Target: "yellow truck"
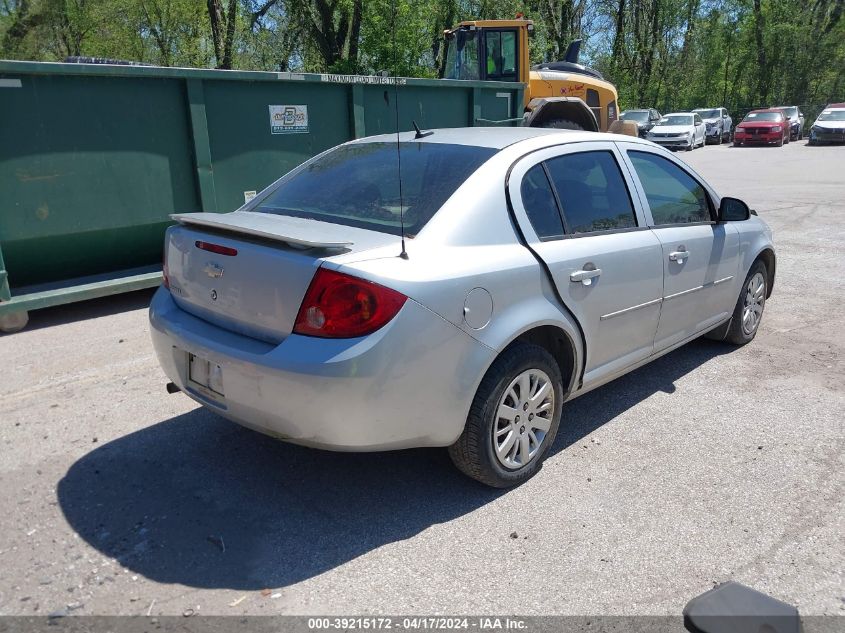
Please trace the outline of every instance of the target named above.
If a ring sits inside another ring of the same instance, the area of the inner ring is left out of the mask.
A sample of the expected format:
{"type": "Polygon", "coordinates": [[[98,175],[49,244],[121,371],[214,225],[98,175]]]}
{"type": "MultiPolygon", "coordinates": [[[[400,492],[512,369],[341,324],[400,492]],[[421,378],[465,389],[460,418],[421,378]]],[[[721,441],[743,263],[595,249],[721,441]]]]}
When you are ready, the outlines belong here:
{"type": "Polygon", "coordinates": [[[570,44],[564,60],[530,66],[528,46],[528,38],[534,27],[532,20],[517,19],[513,20],[479,20],[462,22],[455,28],[444,32],[447,44],[444,78],[453,79],[522,82],[525,86],[523,126],[606,131],[618,117],[617,92],[613,84],[605,80],[599,72],[578,63],[581,40],[576,40],[570,44]]]}

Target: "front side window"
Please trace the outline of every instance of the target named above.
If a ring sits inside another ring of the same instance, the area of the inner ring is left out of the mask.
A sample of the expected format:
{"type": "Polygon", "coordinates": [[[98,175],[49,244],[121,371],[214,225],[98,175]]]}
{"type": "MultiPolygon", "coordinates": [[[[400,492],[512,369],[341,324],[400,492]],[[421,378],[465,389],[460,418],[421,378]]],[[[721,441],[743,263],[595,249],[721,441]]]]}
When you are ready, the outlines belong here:
{"type": "Polygon", "coordinates": [[[667,225],[710,221],[711,217],[707,193],[699,183],[668,159],[647,152],[629,151],[629,156],[645,192],[655,225],[667,225]]]}
{"type": "Polygon", "coordinates": [[[357,143],[340,146],[281,179],[250,211],[312,219],[401,235],[400,208],[404,219],[406,235],[412,236],[419,232],[463,182],[498,150],[494,148],[429,142],[404,142],[400,144],[401,157],[402,197],[400,202],[397,145],[393,142],[357,143]]]}
{"type": "Polygon", "coordinates": [[[564,232],[560,215],[554,196],[544,169],[542,165],[534,165],[523,178],[520,190],[523,205],[533,228],[541,240],[558,238],[563,236],[564,232]]]}
{"type": "Polygon", "coordinates": [[[636,220],[628,191],[616,160],[611,151],[593,151],[569,154],[548,160],[546,164],[561,205],[567,233],[573,234],[636,227],[636,220]]]}

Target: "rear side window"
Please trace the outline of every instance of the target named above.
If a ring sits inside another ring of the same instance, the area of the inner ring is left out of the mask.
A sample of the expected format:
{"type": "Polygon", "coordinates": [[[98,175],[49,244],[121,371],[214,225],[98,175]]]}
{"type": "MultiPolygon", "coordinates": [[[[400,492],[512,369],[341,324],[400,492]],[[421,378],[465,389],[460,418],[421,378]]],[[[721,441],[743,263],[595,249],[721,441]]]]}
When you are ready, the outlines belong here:
{"type": "Polygon", "coordinates": [[[541,239],[551,239],[563,237],[564,232],[562,222],[554,196],[547,177],[542,165],[534,165],[523,178],[520,191],[523,205],[534,230],[541,239]]]}
{"type": "MultiPolygon", "coordinates": [[[[400,235],[400,205],[397,150],[397,143],[356,143],[341,146],[308,164],[302,170],[284,177],[251,211],[313,219],[400,235]]],[[[404,142],[400,144],[401,158],[403,215],[407,235],[412,236],[418,233],[462,183],[496,152],[494,148],[427,142],[404,142]]]]}
{"type": "Polygon", "coordinates": [[[573,234],[636,227],[636,219],[628,191],[618,165],[612,153],[608,151],[595,151],[570,154],[548,160],[546,164],[561,205],[567,233],[573,234]]]}
{"type": "Polygon", "coordinates": [[[645,192],[655,225],[660,225],[705,222],[711,220],[707,194],[702,186],[684,171],[667,159],[650,153],[633,151],[628,151],[629,156],[645,192]]]}

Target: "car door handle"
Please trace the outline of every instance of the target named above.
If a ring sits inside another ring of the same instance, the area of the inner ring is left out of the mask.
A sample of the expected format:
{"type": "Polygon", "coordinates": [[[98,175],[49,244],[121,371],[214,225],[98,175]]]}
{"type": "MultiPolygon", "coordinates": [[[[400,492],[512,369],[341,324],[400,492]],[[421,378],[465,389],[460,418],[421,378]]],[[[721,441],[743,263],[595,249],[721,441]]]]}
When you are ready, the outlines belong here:
{"type": "Polygon", "coordinates": [[[683,250],[679,251],[674,251],[669,254],[669,259],[673,261],[677,261],[682,264],[684,260],[689,257],[690,252],[683,250]]]}
{"type": "Polygon", "coordinates": [[[592,279],[601,275],[601,269],[596,269],[586,270],[573,271],[570,275],[570,281],[575,283],[580,282],[587,286],[591,285],[592,279]]]}

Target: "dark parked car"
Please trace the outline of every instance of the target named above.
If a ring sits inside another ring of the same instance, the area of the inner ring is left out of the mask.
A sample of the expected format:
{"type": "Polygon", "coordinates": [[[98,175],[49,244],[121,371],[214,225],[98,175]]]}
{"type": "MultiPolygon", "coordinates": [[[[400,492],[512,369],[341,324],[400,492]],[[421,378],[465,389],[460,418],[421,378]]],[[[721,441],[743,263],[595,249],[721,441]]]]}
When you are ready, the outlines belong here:
{"type": "Polygon", "coordinates": [[[646,109],[627,110],[621,113],[620,120],[627,121],[631,121],[636,123],[638,127],[638,133],[641,138],[646,138],[647,134],[660,120],[663,116],[656,110],[652,108],[646,109]]]}
{"type": "Polygon", "coordinates": [[[754,110],[747,114],[743,120],[736,128],[734,135],[734,146],[740,146],[746,144],[772,144],[781,146],[790,141],[789,121],[784,112],[779,109],[754,110]]]}
{"type": "Polygon", "coordinates": [[[803,114],[797,106],[775,106],[774,108],[784,111],[790,123],[790,140],[799,140],[803,139],[803,129],[805,120],[803,114]]]}

